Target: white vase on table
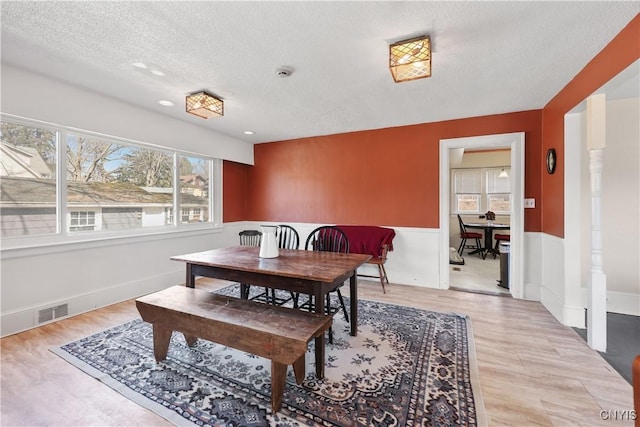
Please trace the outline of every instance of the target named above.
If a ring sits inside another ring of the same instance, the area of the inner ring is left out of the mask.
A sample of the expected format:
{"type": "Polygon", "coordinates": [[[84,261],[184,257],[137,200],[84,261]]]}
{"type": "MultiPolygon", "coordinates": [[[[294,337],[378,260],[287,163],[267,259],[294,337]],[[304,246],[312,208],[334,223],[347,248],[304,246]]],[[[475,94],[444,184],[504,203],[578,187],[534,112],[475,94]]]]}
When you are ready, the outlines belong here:
{"type": "Polygon", "coordinates": [[[279,256],[278,244],[276,236],[277,226],[262,225],[260,228],[262,232],[262,236],[259,255],[262,258],[274,258],[279,256]]]}

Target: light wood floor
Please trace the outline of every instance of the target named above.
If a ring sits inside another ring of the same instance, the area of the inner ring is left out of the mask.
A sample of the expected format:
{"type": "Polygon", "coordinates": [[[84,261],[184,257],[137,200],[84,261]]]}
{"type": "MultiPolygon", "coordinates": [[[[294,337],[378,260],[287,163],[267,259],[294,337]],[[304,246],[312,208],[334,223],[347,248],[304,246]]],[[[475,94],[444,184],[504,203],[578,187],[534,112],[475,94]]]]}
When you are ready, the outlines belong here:
{"type": "MultiPolygon", "coordinates": [[[[601,410],[632,410],[632,387],[570,328],[560,325],[540,303],[523,301],[479,294],[394,285],[387,286],[387,294],[383,295],[379,283],[360,281],[359,297],[439,311],[466,314],[470,317],[474,334],[481,389],[490,425],[537,426],[556,426],[633,425],[629,422],[601,420],[601,410]]],[[[1,339],[1,407],[0,426],[159,426],[170,425],[164,419],[133,403],[52,353],[48,349],[83,337],[138,317],[134,302],[131,300],[1,339]]],[[[224,286],[225,282],[201,279],[197,286],[212,289],[224,286]]]]}

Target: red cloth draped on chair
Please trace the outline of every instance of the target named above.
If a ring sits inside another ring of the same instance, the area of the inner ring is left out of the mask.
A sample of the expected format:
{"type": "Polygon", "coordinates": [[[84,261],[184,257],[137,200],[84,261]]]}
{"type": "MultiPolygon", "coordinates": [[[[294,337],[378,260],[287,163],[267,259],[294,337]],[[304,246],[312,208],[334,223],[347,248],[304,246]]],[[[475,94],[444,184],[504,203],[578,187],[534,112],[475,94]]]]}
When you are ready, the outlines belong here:
{"type": "Polygon", "coordinates": [[[349,253],[370,254],[373,258],[366,263],[377,265],[378,271],[378,276],[358,274],[358,276],[375,278],[379,278],[384,293],[386,293],[385,286],[385,281],[388,285],[389,282],[384,265],[386,261],[387,252],[393,250],[393,246],[392,242],[395,235],[395,231],[389,228],[374,226],[344,225],[337,225],[336,227],[343,231],[347,237],[350,247],[349,253]]]}
{"type": "Polygon", "coordinates": [[[369,254],[376,258],[381,258],[383,255],[383,245],[388,245],[388,251],[393,250],[392,242],[395,236],[395,231],[389,228],[374,226],[348,225],[335,225],[346,234],[349,241],[350,249],[351,253],[369,254]]]}

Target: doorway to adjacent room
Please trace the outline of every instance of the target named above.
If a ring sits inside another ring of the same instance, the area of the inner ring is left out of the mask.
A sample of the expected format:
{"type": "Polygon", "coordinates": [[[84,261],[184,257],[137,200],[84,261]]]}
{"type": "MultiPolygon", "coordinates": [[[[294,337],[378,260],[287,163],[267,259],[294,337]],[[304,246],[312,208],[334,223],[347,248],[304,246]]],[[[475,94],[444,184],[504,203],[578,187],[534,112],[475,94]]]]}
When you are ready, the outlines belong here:
{"type": "MultiPolygon", "coordinates": [[[[468,150],[481,150],[508,149],[510,162],[511,203],[509,215],[510,232],[511,236],[508,275],[510,288],[507,292],[516,298],[524,298],[523,270],[522,265],[524,241],[524,132],[516,133],[491,135],[463,138],[440,140],[440,255],[440,288],[456,287],[453,281],[464,275],[463,270],[452,270],[457,266],[449,264],[451,243],[450,234],[453,224],[451,213],[451,158],[459,149],[468,150]]],[[[501,290],[493,287],[499,277],[499,256],[495,260],[489,254],[489,259],[478,257],[479,261],[487,263],[483,265],[489,271],[486,275],[486,279],[480,279],[479,270],[474,271],[478,278],[477,282],[483,281],[490,285],[496,292],[502,294],[501,290]],[[498,277],[492,277],[493,266],[496,266],[495,273],[498,277]]],[[[474,276],[470,264],[467,269],[467,276],[474,276]]],[[[476,262],[465,255],[470,262],[476,262]]]]}

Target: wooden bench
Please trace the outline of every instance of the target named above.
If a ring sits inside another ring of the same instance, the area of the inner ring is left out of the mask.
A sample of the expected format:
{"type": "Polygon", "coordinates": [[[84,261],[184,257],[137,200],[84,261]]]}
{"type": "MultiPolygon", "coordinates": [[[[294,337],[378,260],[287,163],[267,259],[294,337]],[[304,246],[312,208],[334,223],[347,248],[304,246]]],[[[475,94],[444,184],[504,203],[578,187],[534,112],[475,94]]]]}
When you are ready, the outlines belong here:
{"type": "Polygon", "coordinates": [[[157,362],[166,359],[171,336],[174,330],[183,333],[188,345],[193,346],[198,338],[204,339],[272,360],[271,361],[271,407],[274,414],[280,409],[286,380],[287,365],[293,365],[296,382],[301,384],[305,376],[305,355],[309,341],[315,339],[316,376],[320,379],[324,377],[325,331],[332,325],[332,318],[329,316],[225,296],[202,290],[180,286],[176,286],[136,299],[136,306],[143,320],[153,325],[154,356],[157,362]]]}

